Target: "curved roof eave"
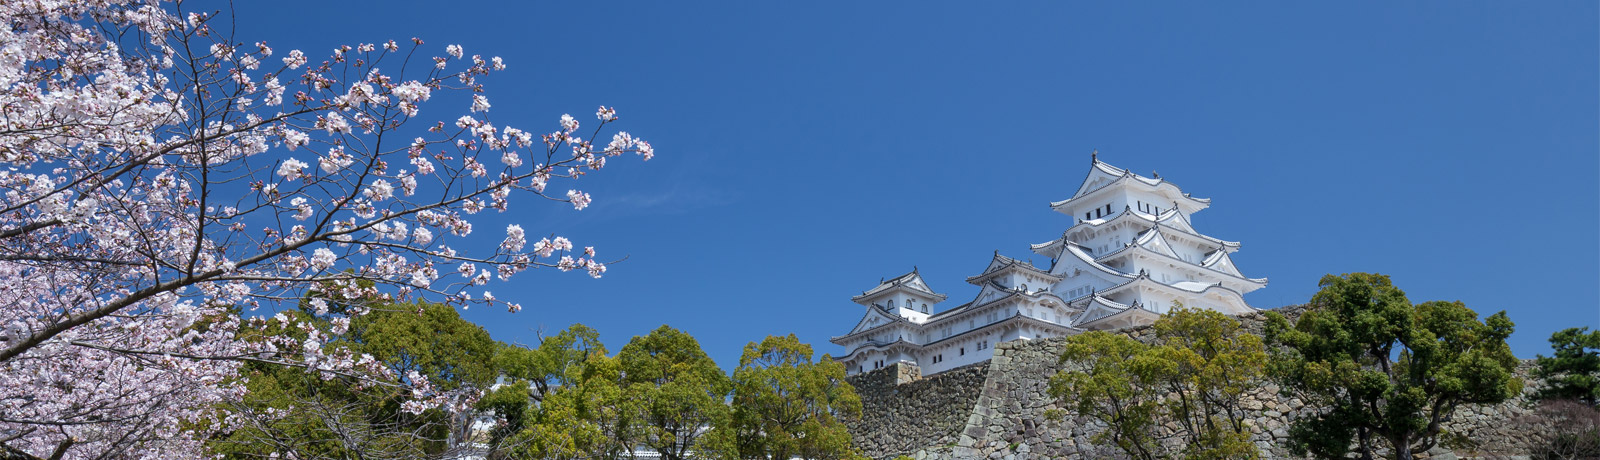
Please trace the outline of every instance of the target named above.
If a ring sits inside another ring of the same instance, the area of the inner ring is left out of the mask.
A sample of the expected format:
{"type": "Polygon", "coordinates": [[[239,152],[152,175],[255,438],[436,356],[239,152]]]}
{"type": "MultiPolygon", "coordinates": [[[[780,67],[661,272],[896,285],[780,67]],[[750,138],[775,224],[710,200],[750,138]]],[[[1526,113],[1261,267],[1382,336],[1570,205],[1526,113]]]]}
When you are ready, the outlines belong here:
{"type": "Polygon", "coordinates": [[[1022,315],[1017,315],[1013,316],[1009,316],[964,332],[929,342],[919,346],[925,349],[949,340],[957,339],[970,334],[1001,326],[1007,323],[1024,322],[1053,327],[1063,329],[1069,333],[1082,331],[1082,329],[1073,326],[1056,323],[1022,315]]]}
{"type": "Polygon", "coordinates": [[[1159,317],[1159,314],[1152,311],[1141,308],[1130,307],[1123,310],[1082,323],[1076,324],[1075,327],[1086,330],[1091,328],[1098,323],[1108,322],[1123,317],[1137,315],[1146,315],[1159,317]]]}
{"type": "MultiPolygon", "coordinates": [[[[1076,200],[1093,195],[1099,192],[1122,182],[1132,180],[1153,188],[1170,192],[1175,196],[1189,201],[1198,207],[1196,211],[1210,206],[1211,198],[1196,198],[1182,192],[1181,187],[1164,179],[1154,179],[1144,178],[1135,174],[1125,172],[1121,176],[1091,190],[1085,191],[1081,190],[1073,196],[1065,200],[1050,202],[1050,208],[1059,211],[1065,206],[1076,200]]],[[[1090,175],[1085,177],[1086,184],[1092,176],[1093,171],[1090,175]]]]}
{"type": "Polygon", "coordinates": [[[1116,167],[1100,161],[1096,158],[1092,158],[1091,163],[1091,168],[1086,174],[1084,179],[1080,182],[1080,186],[1068,200],[1063,200],[1063,202],[1091,193],[1103,187],[1097,187],[1093,189],[1086,189],[1087,185],[1094,176],[1097,171],[1111,178],[1112,182],[1128,174],[1128,171],[1116,167]]]}
{"type": "Polygon", "coordinates": [[[1181,220],[1185,227],[1193,231],[1183,231],[1182,233],[1192,236],[1224,246],[1236,249],[1240,247],[1240,242],[1228,241],[1202,234],[1195,230],[1191,222],[1186,216],[1173,210],[1168,212],[1168,216],[1164,218],[1158,218],[1157,223],[1173,220],[1181,220]]]}
{"type": "Polygon", "coordinates": [[[854,349],[842,356],[832,358],[837,361],[845,361],[851,359],[863,350],[872,349],[876,349],[880,350],[898,346],[902,346],[910,348],[922,348],[922,346],[906,340],[903,337],[895,341],[879,344],[869,344],[863,345],[854,349]]]}
{"type": "Polygon", "coordinates": [[[1119,271],[1103,264],[1078,248],[1082,247],[1075,242],[1067,241],[1063,249],[1063,253],[1069,252],[1079,260],[1107,274],[1122,278],[1131,278],[1133,275],[1119,271]]]}
{"type": "MultiPolygon", "coordinates": [[[[889,320],[888,322],[863,329],[853,331],[844,335],[831,337],[829,341],[835,343],[840,340],[844,340],[868,333],[886,327],[902,323],[914,329],[919,325],[904,317],[887,313],[876,307],[868,307],[868,315],[875,313],[889,320]]],[[[865,314],[862,319],[857,322],[858,326],[868,318],[865,314]]]]}
{"type": "MultiPolygon", "coordinates": [[[[1138,211],[1125,206],[1124,211],[1108,219],[1097,219],[1085,221],[1080,221],[1063,232],[1063,237],[1084,227],[1096,228],[1113,224],[1127,218],[1135,218],[1150,224],[1152,228],[1160,226],[1155,224],[1176,219],[1183,219],[1185,226],[1192,229],[1193,225],[1176,210],[1168,210],[1159,215],[1154,215],[1138,211]]],[[[1183,234],[1198,238],[1222,246],[1237,249],[1241,243],[1223,240],[1196,232],[1183,231],[1182,229],[1173,229],[1183,234]]],[[[1061,238],[1047,242],[1030,245],[1030,248],[1037,252],[1060,242],[1061,238]]]]}
{"type": "Polygon", "coordinates": [[[1191,290],[1172,284],[1157,282],[1150,278],[1148,274],[1142,274],[1137,278],[1125,283],[1102,290],[1101,293],[1113,293],[1140,282],[1147,279],[1152,285],[1164,287],[1183,292],[1193,294],[1198,294],[1202,295],[1215,290],[1225,291],[1236,296],[1242,301],[1243,299],[1243,294],[1236,290],[1219,284],[1209,284],[1206,288],[1198,290],[1191,290]]]}
{"type": "Polygon", "coordinates": [[[1123,253],[1130,251],[1143,251],[1155,255],[1168,258],[1174,261],[1204,269],[1226,277],[1250,283],[1264,285],[1266,284],[1267,278],[1254,279],[1234,275],[1214,269],[1163,254],[1135,244],[1126,246],[1096,259],[1097,260],[1110,260],[1123,255],[1123,253]]]}
{"type": "Polygon", "coordinates": [[[941,302],[947,299],[947,295],[931,291],[931,287],[927,289],[919,288],[908,283],[914,280],[926,286],[926,282],[922,280],[918,271],[914,269],[913,271],[887,280],[857,296],[853,296],[851,300],[856,303],[866,305],[861,302],[875,298],[884,293],[890,292],[897,288],[901,288],[933,298],[936,302],[941,302]]]}
{"type": "Polygon", "coordinates": [[[999,255],[996,253],[995,257],[985,271],[981,274],[966,278],[966,282],[980,286],[982,281],[993,278],[999,274],[1011,269],[1014,269],[1028,272],[1058,281],[1063,278],[1059,275],[1052,274],[1029,263],[1025,263],[1020,260],[999,255]]]}

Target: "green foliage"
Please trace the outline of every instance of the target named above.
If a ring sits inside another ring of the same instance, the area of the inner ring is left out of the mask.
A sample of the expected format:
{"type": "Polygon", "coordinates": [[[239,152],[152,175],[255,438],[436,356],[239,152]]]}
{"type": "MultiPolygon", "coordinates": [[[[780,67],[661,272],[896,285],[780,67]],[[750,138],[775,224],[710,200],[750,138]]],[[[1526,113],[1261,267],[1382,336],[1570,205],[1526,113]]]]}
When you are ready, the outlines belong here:
{"type": "Polygon", "coordinates": [[[732,387],[729,379],[690,335],[664,325],[645,336],[636,337],[617,355],[622,369],[622,382],[626,396],[639,412],[634,415],[637,442],[656,451],[669,460],[680,460],[691,454],[703,432],[702,427],[725,424],[731,412],[725,401],[732,387]]]}
{"type": "MultiPolygon", "coordinates": [[[[550,459],[615,458],[630,449],[627,434],[630,409],[624,396],[621,381],[622,371],[618,359],[609,357],[595,330],[581,324],[576,324],[552,337],[544,339],[537,348],[503,347],[493,361],[509,382],[496,392],[513,392],[521,397],[521,406],[507,404],[506,412],[495,411],[503,419],[507,432],[497,440],[501,459],[550,459]],[[522,412],[510,412],[520,407],[522,412]]],[[[495,400],[513,401],[518,398],[495,396],[495,400]]]]}
{"type": "Polygon", "coordinates": [[[1169,394],[1166,412],[1180,423],[1185,441],[1182,458],[1194,460],[1253,459],[1259,455],[1255,445],[1249,441],[1250,432],[1245,424],[1246,414],[1241,406],[1245,396],[1257,386],[1265,375],[1266,352],[1260,337],[1243,331],[1240,322],[1220,312],[1182,308],[1180,304],[1154,323],[1157,345],[1155,351],[1175,364],[1175,373],[1164,382],[1169,394]]]}
{"type": "Polygon", "coordinates": [[[1538,356],[1534,375],[1544,380],[1549,386],[1540,390],[1539,399],[1576,399],[1594,407],[1600,400],[1600,330],[1590,332],[1588,327],[1564,329],[1553,334],[1549,340],[1554,350],[1554,357],[1538,356]]]}
{"type": "Polygon", "coordinates": [[[442,304],[420,302],[411,304],[396,304],[354,318],[346,335],[356,352],[370,354],[387,365],[398,376],[404,376],[413,371],[425,376],[441,390],[452,390],[463,385],[486,389],[493,382],[496,375],[491,361],[500,347],[482,327],[462,319],[454,307],[442,304]]]}
{"type": "MultiPolygon", "coordinates": [[[[475,416],[491,416],[496,424],[487,434],[469,432],[470,416],[431,410],[415,416],[399,409],[405,395],[401,388],[308,373],[301,369],[258,363],[248,364],[249,390],[242,402],[225,410],[254,423],[210,444],[224,458],[264,458],[274,452],[293,452],[298,458],[438,458],[466,440],[485,447],[491,459],[582,459],[631,457],[635,448],[654,449],[665,458],[857,458],[840,418],[859,416],[861,402],[844,379],[843,366],[825,357],[813,363],[811,348],[790,335],[748,345],[735,379],[730,379],[687,333],[665,326],[633,340],[611,357],[595,330],[577,323],[531,348],[495,343],[483,329],[461,319],[450,306],[419,303],[391,305],[356,318],[343,334],[308,310],[284,312],[298,323],[311,324],[332,338],[329,346],[369,355],[399,375],[416,372],[441,389],[490,388],[477,402],[475,416]]],[[[279,333],[304,338],[306,330],[251,331],[262,336],[279,333]]]]}
{"type": "Polygon", "coordinates": [[[1459,302],[1433,301],[1414,306],[1384,275],[1358,273],[1323,277],[1309,307],[1292,325],[1282,314],[1268,312],[1267,342],[1275,346],[1270,371],[1284,389],[1322,411],[1295,419],[1290,431],[1291,450],[1327,458],[1343,457],[1354,443],[1360,457],[1371,458],[1383,442],[1396,458],[1409,460],[1414,452],[1426,451],[1436,445],[1442,424],[1460,404],[1492,404],[1506,400],[1521,391],[1522,382],[1512,374],[1518,362],[1504,341],[1514,327],[1503,311],[1479,321],[1476,313],[1459,302]]]}
{"type": "MultiPolygon", "coordinates": [[[[293,452],[302,458],[420,458],[444,453],[455,421],[437,409],[414,415],[400,410],[404,395],[395,387],[308,372],[302,369],[252,362],[244,366],[248,392],[227,410],[247,422],[244,427],[209,443],[212,450],[228,458],[264,458],[275,452],[293,452]]],[[[491,361],[497,345],[483,329],[460,318],[452,306],[419,303],[393,305],[357,318],[344,334],[331,334],[331,325],[305,310],[284,312],[298,323],[312,324],[334,339],[331,346],[347,348],[358,355],[367,353],[396,372],[418,371],[438,388],[486,387],[493,377],[491,361]]],[[[254,332],[262,335],[281,334],[303,337],[304,331],[267,330],[254,332]]]]}
{"type": "Polygon", "coordinates": [[[860,398],[845,380],[845,367],[825,355],[814,362],[812,348],[792,335],[781,337],[771,336],[760,342],[747,345],[733,376],[733,413],[726,424],[713,430],[707,451],[723,458],[774,459],[804,458],[809,459],[859,458],[859,454],[852,449],[849,434],[841,419],[858,417],[861,410],[860,398]]]}
{"type": "Polygon", "coordinates": [[[1146,344],[1124,335],[1095,331],[1069,337],[1060,360],[1079,369],[1061,372],[1051,378],[1049,394],[1074,406],[1077,412],[1103,421],[1109,428],[1096,436],[1096,442],[1113,445],[1131,457],[1142,459],[1237,459],[1258,458],[1257,450],[1250,440],[1241,403],[1244,396],[1263,377],[1264,348],[1258,336],[1241,332],[1240,322],[1215,311],[1185,309],[1179,305],[1153,325],[1155,344],[1146,344]],[[1161,442],[1160,430],[1164,427],[1175,427],[1183,445],[1174,453],[1161,442]]]}
{"type": "Polygon", "coordinates": [[[1157,459],[1160,448],[1155,431],[1160,395],[1159,382],[1175,373],[1172,364],[1154,355],[1148,345],[1126,336],[1102,331],[1093,331],[1069,337],[1060,361],[1084,368],[1080,371],[1061,372],[1050,379],[1049,394],[1074,406],[1078,413],[1098,419],[1107,425],[1107,429],[1094,437],[1096,443],[1114,445],[1127,454],[1139,459],[1157,459]]]}

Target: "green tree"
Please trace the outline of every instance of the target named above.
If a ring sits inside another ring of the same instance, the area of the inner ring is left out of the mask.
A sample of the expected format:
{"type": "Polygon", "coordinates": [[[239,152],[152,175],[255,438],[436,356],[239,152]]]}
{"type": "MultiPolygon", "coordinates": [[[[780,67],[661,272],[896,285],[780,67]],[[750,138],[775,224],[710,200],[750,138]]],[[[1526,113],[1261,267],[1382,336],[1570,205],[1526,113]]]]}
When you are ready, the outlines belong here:
{"type": "Polygon", "coordinates": [[[1155,429],[1162,391],[1160,383],[1176,373],[1175,364],[1152,353],[1150,346],[1124,335],[1098,331],[1091,331],[1068,338],[1061,360],[1083,370],[1061,372],[1051,378],[1048,391],[1053,396],[1072,405],[1078,413],[1099,420],[1107,425],[1107,429],[1096,435],[1094,441],[1102,444],[1109,443],[1136,459],[1145,460],[1163,458],[1155,429]]]}
{"type": "Polygon", "coordinates": [[[620,458],[628,454],[633,447],[630,434],[633,430],[631,414],[637,413],[628,403],[619,384],[620,368],[618,359],[600,354],[587,360],[579,367],[575,367],[569,384],[556,388],[537,406],[531,410],[528,427],[523,434],[527,441],[516,458],[539,459],[565,459],[620,458]]]}
{"type": "Polygon", "coordinates": [[[1549,340],[1554,350],[1554,357],[1538,356],[1534,375],[1546,382],[1548,386],[1540,391],[1539,398],[1544,399],[1576,399],[1594,407],[1600,400],[1600,330],[1590,332],[1588,327],[1570,328],[1554,333],[1549,340]]]}
{"type": "Polygon", "coordinates": [[[454,306],[425,302],[407,304],[394,304],[356,317],[351,323],[347,336],[356,352],[370,354],[379,361],[385,363],[397,376],[404,376],[413,371],[425,376],[439,388],[449,391],[464,386],[486,388],[493,383],[496,376],[492,361],[500,347],[482,327],[461,318],[454,306]]]}
{"type": "Polygon", "coordinates": [[[1327,458],[1344,457],[1354,443],[1359,457],[1370,460],[1385,443],[1395,458],[1405,460],[1436,445],[1442,426],[1460,404],[1494,404],[1521,392],[1522,382],[1512,374],[1518,362],[1505,342],[1514,327],[1503,311],[1480,321],[1476,313],[1458,302],[1433,301],[1414,306],[1384,275],[1355,273],[1322,278],[1309,306],[1292,325],[1282,314],[1268,312],[1267,343],[1274,345],[1271,372],[1285,389],[1320,411],[1297,418],[1290,429],[1291,450],[1327,458]]]}
{"type": "Polygon", "coordinates": [[[1153,324],[1154,342],[1147,344],[1124,335],[1097,331],[1069,337],[1060,360],[1077,368],[1052,376],[1049,391],[1054,396],[1075,406],[1078,412],[1104,422],[1109,428],[1097,435],[1096,441],[1114,445],[1125,453],[1139,459],[1177,458],[1192,459],[1255,459],[1260,454],[1250,440],[1241,401],[1262,377],[1266,355],[1259,337],[1242,332],[1240,322],[1216,311],[1187,309],[1180,304],[1153,324]],[[1183,442],[1176,452],[1167,449],[1158,430],[1175,427],[1175,436],[1183,442]]]}
{"type": "MultiPolygon", "coordinates": [[[[552,416],[545,413],[558,408],[568,409],[560,405],[571,401],[548,402],[557,390],[575,386],[591,374],[591,361],[605,358],[606,350],[598,339],[598,332],[582,324],[575,324],[551,337],[544,337],[538,346],[530,349],[519,345],[501,345],[493,360],[493,367],[500,375],[503,383],[485,394],[478,404],[480,411],[495,418],[496,422],[488,443],[492,452],[505,451],[508,458],[543,458],[536,453],[548,445],[566,445],[549,448],[558,451],[576,449],[576,445],[591,445],[584,434],[576,431],[550,434],[557,437],[535,436],[533,422],[544,421],[548,426],[552,416]],[[558,436],[575,436],[579,440],[564,440],[558,436]]],[[[557,420],[572,413],[553,415],[557,420]]]]}
{"type": "Polygon", "coordinates": [[[636,337],[618,353],[625,395],[640,412],[635,416],[638,442],[656,451],[664,458],[670,460],[683,460],[696,449],[697,442],[710,426],[724,424],[730,412],[726,399],[731,389],[731,382],[711,358],[704,353],[695,339],[682,331],[664,325],[644,336],[636,337]]]}
{"type": "Polygon", "coordinates": [[[631,448],[626,433],[630,432],[627,403],[620,384],[621,370],[618,359],[607,356],[608,351],[598,339],[598,331],[581,324],[575,324],[553,336],[544,338],[537,348],[510,346],[501,348],[494,361],[497,369],[505,376],[506,382],[486,398],[501,427],[493,441],[498,453],[494,458],[543,459],[616,458],[631,448]]]}
{"type": "Polygon", "coordinates": [[[724,426],[715,428],[712,436],[715,448],[721,456],[754,459],[787,459],[794,458],[819,459],[859,458],[851,444],[851,438],[841,419],[860,416],[861,400],[845,379],[845,368],[825,354],[819,361],[813,361],[813,349],[792,335],[782,337],[770,336],[758,343],[747,344],[733,375],[733,415],[724,426]]]}
{"type": "MultiPolygon", "coordinates": [[[[211,449],[230,458],[264,458],[275,452],[293,452],[297,457],[338,459],[425,458],[443,456],[451,447],[467,442],[469,420],[434,409],[416,415],[401,409],[407,395],[396,387],[261,362],[246,363],[242,374],[249,378],[245,396],[226,410],[248,423],[244,427],[210,443],[211,449]]],[[[307,309],[283,313],[331,338],[330,347],[346,348],[357,356],[365,354],[402,376],[413,371],[424,376],[439,390],[486,388],[492,381],[494,352],[498,346],[482,328],[460,318],[453,307],[439,303],[390,304],[356,318],[344,332],[307,309]]],[[[306,330],[265,330],[257,334],[305,336],[306,330]]]]}
{"type": "Polygon", "coordinates": [[[1260,453],[1249,440],[1250,432],[1244,421],[1248,418],[1242,406],[1244,399],[1264,377],[1267,356],[1260,336],[1243,332],[1239,321],[1217,311],[1188,309],[1177,303],[1172,310],[1154,323],[1157,351],[1162,357],[1174,363],[1174,372],[1164,384],[1168,392],[1167,413],[1180,424],[1185,442],[1182,458],[1196,460],[1255,459],[1260,453]]]}

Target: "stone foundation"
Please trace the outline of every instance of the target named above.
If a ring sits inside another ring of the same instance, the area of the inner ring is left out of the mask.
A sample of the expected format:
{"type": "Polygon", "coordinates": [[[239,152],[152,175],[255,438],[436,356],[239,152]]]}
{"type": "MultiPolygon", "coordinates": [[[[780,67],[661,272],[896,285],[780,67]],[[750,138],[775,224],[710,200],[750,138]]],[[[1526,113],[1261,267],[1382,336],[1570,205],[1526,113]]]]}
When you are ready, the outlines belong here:
{"type": "MultiPolygon", "coordinates": [[[[1048,379],[1062,368],[1058,360],[1065,338],[999,343],[991,360],[920,379],[914,365],[900,364],[849,378],[863,400],[863,417],[850,426],[856,446],[872,458],[892,458],[903,455],[920,459],[997,459],[1112,458],[1120,456],[1113,447],[1095,446],[1090,439],[1105,426],[1062,405],[1047,393],[1048,379]],[[1062,415],[1057,419],[1048,418],[1047,413],[1062,415]]],[[[1509,421],[1528,418],[1534,412],[1528,399],[1537,388],[1531,381],[1522,395],[1499,405],[1460,407],[1447,425],[1447,444],[1458,451],[1436,448],[1429,456],[1440,459],[1464,457],[1521,458],[1529,444],[1528,433],[1509,421]]],[[[1266,458],[1291,458],[1284,445],[1290,420],[1304,409],[1300,400],[1278,396],[1278,386],[1267,384],[1246,400],[1245,407],[1259,415],[1251,422],[1254,440],[1266,458]]],[[[1239,318],[1250,332],[1260,333],[1265,316],[1256,313],[1239,318]]],[[[1124,329],[1122,333],[1146,341],[1148,327],[1124,329]]],[[[1526,377],[1530,364],[1525,362],[1519,373],[1526,377]]]]}

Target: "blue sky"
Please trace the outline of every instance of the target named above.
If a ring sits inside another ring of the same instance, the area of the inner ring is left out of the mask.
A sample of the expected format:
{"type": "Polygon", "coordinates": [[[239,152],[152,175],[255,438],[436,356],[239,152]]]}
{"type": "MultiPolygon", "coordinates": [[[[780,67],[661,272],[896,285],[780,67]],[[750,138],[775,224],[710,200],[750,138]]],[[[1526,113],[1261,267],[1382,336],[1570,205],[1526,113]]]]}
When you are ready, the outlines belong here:
{"type": "Polygon", "coordinates": [[[474,309],[465,313],[501,340],[531,343],[576,321],[596,327],[612,350],[664,323],[690,332],[722,366],[732,368],[745,342],[793,332],[824,354],[843,351],[826,340],[847,331],[863,313],[848,297],[916,266],[953,308],[977,293],[963,279],[983,269],[992,251],[1028,258],[1027,245],[1056,237],[1072,220],[1045,206],[1075,191],[1096,148],[1109,163],[1147,175],[1153,170],[1214,205],[1193,217],[1198,230],[1244,244],[1234,259],[1246,274],[1272,282],[1246,299],[1262,309],[1304,303],[1323,274],[1361,271],[1389,274],[1413,301],[1461,300],[1484,315],[1504,309],[1519,326],[1510,343],[1521,358],[1548,352],[1546,337],[1564,327],[1600,325],[1600,35],[1595,2],[1447,2],[1302,4],[1273,2],[1096,4],[875,2],[856,4],[557,2],[384,2],[240,1],[238,37],[321,56],[336,45],[420,37],[439,49],[456,42],[471,54],[502,55],[510,68],[484,79],[497,123],[549,130],[563,112],[588,120],[598,104],[618,107],[623,129],[653,142],[659,155],[652,162],[620,161],[579,184],[596,202],[584,211],[527,202],[477,225],[484,230],[519,222],[533,235],[556,233],[599,248],[602,258],[627,256],[601,279],[552,272],[524,275],[494,294],[525,304],[520,314],[474,309]]]}

